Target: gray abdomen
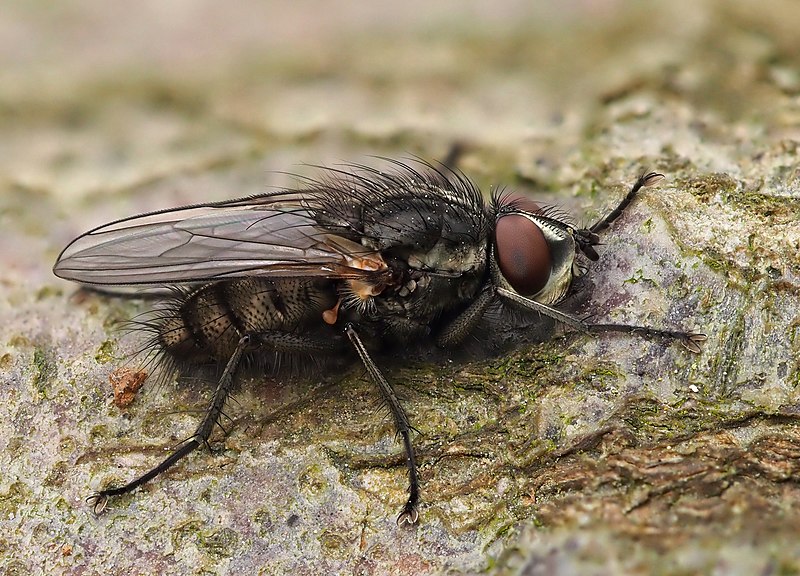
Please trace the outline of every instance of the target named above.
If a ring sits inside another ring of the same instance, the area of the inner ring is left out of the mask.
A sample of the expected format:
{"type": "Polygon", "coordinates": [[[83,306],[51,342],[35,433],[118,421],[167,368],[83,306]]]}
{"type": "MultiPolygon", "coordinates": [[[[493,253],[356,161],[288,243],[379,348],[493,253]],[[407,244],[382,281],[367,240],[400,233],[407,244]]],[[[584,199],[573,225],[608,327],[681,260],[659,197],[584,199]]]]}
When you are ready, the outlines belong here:
{"type": "Polygon", "coordinates": [[[158,340],[164,351],[177,360],[226,362],[242,335],[270,332],[299,333],[312,322],[315,327],[323,323],[321,313],[336,303],[336,292],[330,281],[287,278],[270,279],[253,277],[239,280],[233,280],[205,285],[177,300],[174,305],[162,311],[158,333],[158,340]]]}

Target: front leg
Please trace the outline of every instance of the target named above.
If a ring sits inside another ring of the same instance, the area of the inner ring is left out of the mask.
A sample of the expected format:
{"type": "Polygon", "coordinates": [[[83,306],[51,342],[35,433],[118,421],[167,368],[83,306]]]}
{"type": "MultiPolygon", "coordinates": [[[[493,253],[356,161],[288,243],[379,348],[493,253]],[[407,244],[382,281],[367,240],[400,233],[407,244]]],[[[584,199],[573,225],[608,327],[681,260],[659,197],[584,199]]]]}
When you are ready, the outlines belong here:
{"type": "Polygon", "coordinates": [[[500,297],[532,312],[536,312],[554,319],[579,331],[587,333],[597,333],[614,332],[639,335],[648,338],[654,337],[678,342],[689,351],[700,354],[701,350],[700,346],[707,338],[706,334],[674,330],[659,329],[646,326],[611,323],[604,324],[587,322],[573,315],[525,297],[506,289],[501,288],[496,291],[500,297]]]}

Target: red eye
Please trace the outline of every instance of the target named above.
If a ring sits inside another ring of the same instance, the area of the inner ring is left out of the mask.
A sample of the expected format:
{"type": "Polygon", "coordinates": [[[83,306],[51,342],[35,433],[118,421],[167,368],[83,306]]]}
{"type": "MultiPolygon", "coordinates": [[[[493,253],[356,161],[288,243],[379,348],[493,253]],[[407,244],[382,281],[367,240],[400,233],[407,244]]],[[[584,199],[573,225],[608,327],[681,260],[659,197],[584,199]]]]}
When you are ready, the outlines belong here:
{"type": "Polygon", "coordinates": [[[498,219],[495,230],[495,238],[497,261],[503,276],[517,293],[526,296],[536,294],[547,284],[551,270],[551,260],[550,249],[540,228],[526,217],[516,214],[511,214],[498,219]]]}

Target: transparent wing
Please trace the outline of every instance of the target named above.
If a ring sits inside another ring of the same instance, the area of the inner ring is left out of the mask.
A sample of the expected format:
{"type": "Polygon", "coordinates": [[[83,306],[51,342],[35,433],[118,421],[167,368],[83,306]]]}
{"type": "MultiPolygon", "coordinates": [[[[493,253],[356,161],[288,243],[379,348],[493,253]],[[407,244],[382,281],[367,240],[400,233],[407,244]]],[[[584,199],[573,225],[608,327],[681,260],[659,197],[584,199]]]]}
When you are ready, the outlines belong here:
{"type": "Polygon", "coordinates": [[[361,245],[331,233],[317,223],[301,193],[286,192],[218,203],[199,205],[135,216],[98,227],[77,238],[64,249],[53,268],[58,277],[93,285],[194,283],[248,276],[308,276],[374,278],[386,268],[379,254],[367,251],[361,245]]]}

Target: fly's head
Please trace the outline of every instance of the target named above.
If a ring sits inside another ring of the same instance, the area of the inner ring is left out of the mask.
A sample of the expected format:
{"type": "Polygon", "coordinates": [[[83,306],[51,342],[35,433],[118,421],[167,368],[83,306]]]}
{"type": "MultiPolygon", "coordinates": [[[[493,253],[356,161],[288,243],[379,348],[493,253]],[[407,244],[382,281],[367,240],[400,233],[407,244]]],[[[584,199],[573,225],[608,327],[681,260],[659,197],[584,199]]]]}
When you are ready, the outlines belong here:
{"type": "Polygon", "coordinates": [[[584,273],[585,269],[575,258],[579,251],[594,260],[588,250],[597,243],[597,235],[573,226],[568,216],[556,209],[543,207],[529,199],[516,195],[501,195],[495,197],[494,231],[490,255],[490,271],[496,287],[512,291],[524,297],[546,305],[553,305],[564,299],[574,279],[584,273]]]}

